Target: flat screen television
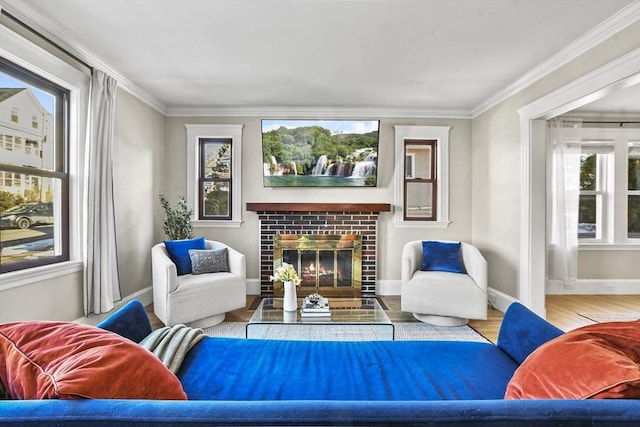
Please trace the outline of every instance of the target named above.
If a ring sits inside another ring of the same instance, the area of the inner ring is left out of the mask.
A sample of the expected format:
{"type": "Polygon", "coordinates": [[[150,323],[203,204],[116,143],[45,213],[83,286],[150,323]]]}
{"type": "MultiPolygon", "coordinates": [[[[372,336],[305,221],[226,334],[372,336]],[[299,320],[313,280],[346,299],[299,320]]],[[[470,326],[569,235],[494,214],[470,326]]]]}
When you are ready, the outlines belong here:
{"type": "Polygon", "coordinates": [[[378,148],[379,142],[379,120],[301,120],[265,119],[262,122],[262,146],[264,187],[377,187],[378,148]]]}

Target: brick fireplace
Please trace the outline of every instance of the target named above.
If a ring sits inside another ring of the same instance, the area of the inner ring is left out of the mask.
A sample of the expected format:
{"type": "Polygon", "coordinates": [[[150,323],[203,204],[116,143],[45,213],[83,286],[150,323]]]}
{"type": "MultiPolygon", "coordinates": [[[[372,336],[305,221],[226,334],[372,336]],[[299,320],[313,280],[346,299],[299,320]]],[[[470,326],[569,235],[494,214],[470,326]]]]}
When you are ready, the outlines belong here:
{"type": "Polygon", "coordinates": [[[377,223],[379,212],[390,212],[390,204],[380,204],[358,203],[352,204],[330,203],[247,203],[247,210],[256,212],[260,220],[260,269],[261,295],[278,295],[278,290],[268,278],[273,274],[274,262],[274,240],[280,240],[281,236],[302,235],[308,236],[319,235],[358,235],[361,248],[361,275],[359,283],[355,283],[348,290],[344,287],[333,292],[323,289],[323,294],[339,296],[373,296],[375,292],[376,267],[377,223]]]}

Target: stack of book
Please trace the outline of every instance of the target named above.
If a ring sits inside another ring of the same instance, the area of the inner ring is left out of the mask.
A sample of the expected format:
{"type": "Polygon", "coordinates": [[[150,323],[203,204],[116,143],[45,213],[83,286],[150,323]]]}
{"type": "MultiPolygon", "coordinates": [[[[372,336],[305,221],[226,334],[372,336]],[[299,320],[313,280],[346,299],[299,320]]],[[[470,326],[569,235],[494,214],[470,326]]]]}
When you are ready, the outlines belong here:
{"type": "Polygon", "coordinates": [[[331,316],[328,299],[320,296],[315,295],[311,295],[304,298],[301,309],[301,317],[327,317],[331,316]]]}

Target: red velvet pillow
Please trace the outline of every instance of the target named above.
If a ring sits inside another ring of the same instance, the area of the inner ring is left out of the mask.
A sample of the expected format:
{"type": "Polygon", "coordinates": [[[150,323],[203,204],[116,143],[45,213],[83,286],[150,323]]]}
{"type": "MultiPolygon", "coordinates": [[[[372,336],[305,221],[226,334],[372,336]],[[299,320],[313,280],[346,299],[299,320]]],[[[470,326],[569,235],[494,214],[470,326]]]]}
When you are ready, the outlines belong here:
{"type": "Polygon", "coordinates": [[[546,343],[531,353],[514,374],[506,390],[505,399],[546,399],[629,398],[636,399],[640,397],[640,321],[630,322],[613,322],[590,325],[566,333],[546,343]]]}
{"type": "Polygon", "coordinates": [[[58,398],[63,399],[86,398],[117,399],[152,399],[185,400],[186,396],[178,379],[155,355],[137,344],[114,333],[91,326],[68,322],[34,321],[30,322],[17,322],[0,325],[0,379],[5,385],[11,397],[15,399],[41,399],[58,398]]]}

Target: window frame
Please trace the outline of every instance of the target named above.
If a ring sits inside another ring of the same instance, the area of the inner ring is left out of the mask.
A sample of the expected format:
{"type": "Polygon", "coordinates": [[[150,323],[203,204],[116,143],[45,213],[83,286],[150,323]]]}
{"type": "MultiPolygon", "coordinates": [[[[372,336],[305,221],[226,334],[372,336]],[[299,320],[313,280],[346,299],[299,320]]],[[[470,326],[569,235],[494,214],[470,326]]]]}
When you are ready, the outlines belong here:
{"type": "Polygon", "coordinates": [[[578,245],[580,249],[623,249],[640,245],[640,238],[628,238],[628,197],[630,193],[628,189],[628,152],[629,142],[639,140],[640,129],[634,128],[582,128],[581,147],[600,147],[602,152],[597,163],[598,167],[602,169],[598,177],[601,188],[591,192],[602,195],[601,219],[602,223],[599,227],[602,231],[601,236],[594,238],[578,238],[578,245]]]}
{"type": "Polygon", "coordinates": [[[62,87],[69,90],[69,116],[68,121],[69,143],[68,147],[69,175],[69,261],[5,273],[0,273],[0,292],[4,291],[82,272],[83,266],[83,223],[84,207],[82,201],[84,178],[84,140],[86,136],[90,81],[89,69],[80,69],[19,35],[8,27],[0,25],[0,56],[27,70],[43,76],[62,87]]]}
{"type": "MultiPolygon", "coordinates": [[[[217,143],[228,144],[233,152],[233,142],[231,138],[206,138],[200,137],[198,140],[199,149],[198,170],[199,174],[198,185],[198,210],[197,215],[199,220],[232,220],[232,210],[233,202],[236,196],[233,192],[233,179],[234,169],[232,164],[229,165],[229,178],[215,177],[205,177],[205,146],[210,143],[217,143]],[[207,183],[227,183],[229,191],[227,215],[207,215],[205,212],[205,202],[199,198],[204,192],[204,188],[207,183]]],[[[233,164],[233,154],[232,159],[233,164]]]]}
{"type": "MultiPolygon", "coordinates": [[[[69,156],[70,135],[69,131],[70,91],[47,78],[27,68],[21,66],[1,56],[0,65],[4,74],[23,82],[55,97],[54,114],[56,124],[54,128],[53,165],[51,169],[11,164],[0,162],[4,174],[10,173],[14,176],[26,177],[33,176],[38,177],[40,182],[44,179],[59,180],[58,193],[55,198],[59,205],[54,210],[54,225],[53,235],[57,254],[51,256],[16,262],[7,265],[0,263],[0,274],[15,272],[65,262],[70,260],[69,209],[69,187],[70,183],[69,156]]],[[[23,149],[23,138],[16,135],[13,139],[12,151],[23,149]]]]}
{"type": "Polygon", "coordinates": [[[451,222],[449,218],[449,140],[450,126],[431,126],[395,125],[395,164],[394,219],[394,226],[400,228],[447,228],[451,222]],[[406,206],[405,185],[405,146],[407,141],[435,141],[436,145],[435,156],[435,203],[436,213],[435,220],[415,219],[405,219],[406,206]]]}
{"type": "Polygon", "coordinates": [[[438,192],[437,163],[436,159],[438,150],[437,144],[437,140],[426,140],[404,139],[404,158],[411,157],[412,162],[411,167],[411,176],[408,175],[406,169],[406,159],[405,162],[405,170],[403,174],[403,199],[405,203],[403,203],[403,221],[433,221],[437,220],[438,206],[438,192]],[[409,188],[410,184],[431,184],[431,214],[428,216],[409,216],[409,207],[406,202],[408,200],[409,188]],[[408,147],[430,147],[428,160],[429,164],[430,176],[425,178],[416,176],[415,171],[415,153],[407,153],[408,147]]]}
{"type": "Polygon", "coordinates": [[[187,136],[187,194],[186,198],[188,206],[193,210],[194,216],[191,222],[194,227],[238,227],[242,224],[241,193],[241,173],[242,132],[244,125],[240,124],[185,124],[187,136]],[[201,180],[201,150],[200,139],[219,140],[231,140],[231,172],[230,181],[231,185],[230,208],[230,216],[223,218],[208,218],[202,216],[200,196],[201,180]]]}

